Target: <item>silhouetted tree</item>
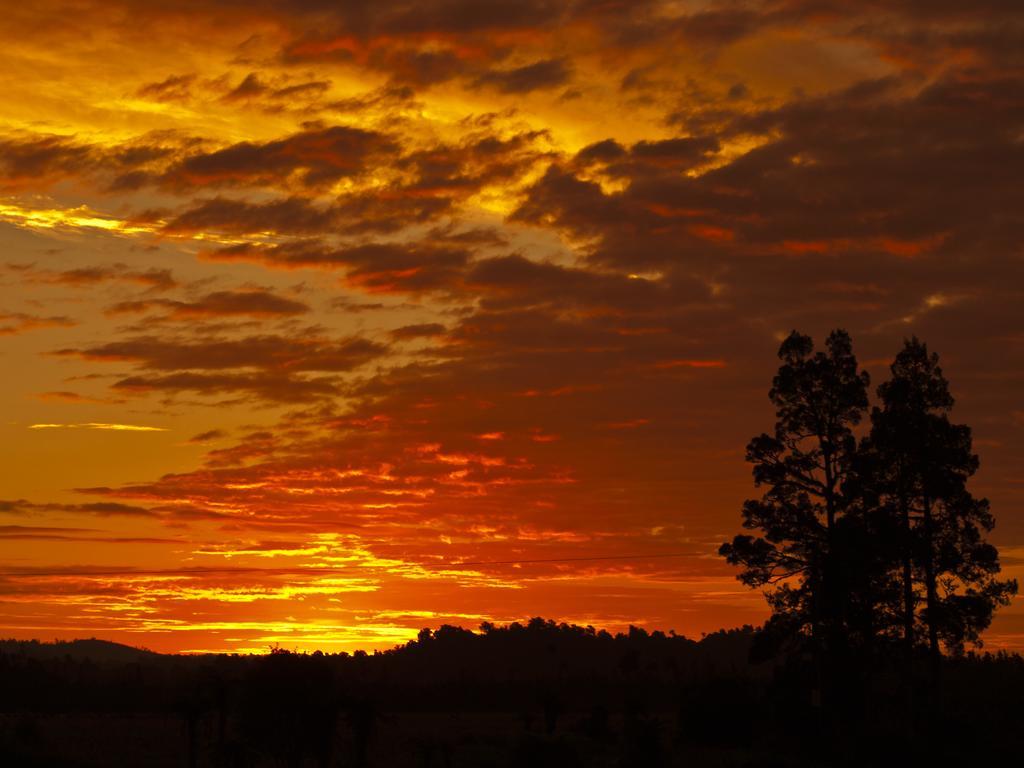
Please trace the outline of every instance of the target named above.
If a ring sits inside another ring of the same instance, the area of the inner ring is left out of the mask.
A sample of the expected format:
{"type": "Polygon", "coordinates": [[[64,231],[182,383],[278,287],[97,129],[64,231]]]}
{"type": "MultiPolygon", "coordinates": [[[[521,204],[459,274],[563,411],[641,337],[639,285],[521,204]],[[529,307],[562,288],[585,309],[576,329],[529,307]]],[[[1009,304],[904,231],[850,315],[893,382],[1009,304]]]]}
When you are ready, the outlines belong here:
{"type": "Polygon", "coordinates": [[[867,408],[867,375],[859,371],[848,334],[836,330],[828,337],[825,351],[815,352],[810,338],[794,332],[780,346],[781,365],[769,395],[778,415],[774,435],[760,435],[746,448],[756,484],[766,489],[761,498],[744,503],[743,524],[761,535],[740,535],[719,549],[729,562],[743,567],[739,577],[747,585],[764,589],[774,613],[756,649],[761,652],[806,639],[828,702],[833,725],[840,726],[867,691],[879,641],[900,638],[906,652],[904,687],[908,725],[913,719],[911,666],[917,647],[927,647],[936,680],[943,648],[958,655],[990,625],[995,610],[1017,591],[1016,581],[999,579],[998,552],[984,537],[995,525],[987,501],[973,497],[966,485],[978,466],[969,427],[949,422],[953,399],[936,357],[917,338],[907,341],[891,367],[892,377],[879,388],[880,405],[872,410],[872,432],[858,444],[853,432],[867,408]]]}
{"type": "Polygon", "coordinates": [[[857,445],[852,431],[866,411],[868,375],[859,371],[848,333],[837,329],[828,336],[825,351],[814,352],[812,339],[794,331],[781,345],[778,355],[782,362],[769,394],[778,416],[774,433],[757,436],[747,446],[747,460],[752,463],[755,484],[766,489],[761,499],[747,500],[742,511],[744,527],[763,532],[760,536],[740,535],[719,549],[730,563],[744,567],[738,578],[750,586],[765,588],[777,623],[785,623],[802,635],[810,634],[815,648],[832,658],[845,643],[845,626],[848,620],[848,548],[843,545],[855,528],[843,519],[854,506],[845,488],[851,474],[857,445]]]}
{"type": "Polygon", "coordinates": [[[906,342],[891,367],[892,378],[877,388],[882,407],[873,408],[871,436],[865,441],[864,452],[873,454],[874,479],[882,507],[897,521],[900,529],[898,566],[902,589],[901,623],[903,641],[910,656],[918,637],[926,637],[933,666],[941,653],[940,642],[955,653],[962,652],[965,642],[978,642],[979,633],[989,625],[997,605],[1005,605],[1016,590],[1016,582],[995,579],[1000,570],[997,550],[983,538],[995,525],[987,500],[973,498],[966,483],[978,468],[978,457],[973,453],[970,427],[950,423],[948,416],[954,401],[935,354],[930,354],[925,344],[914,338],[906,342]]]}

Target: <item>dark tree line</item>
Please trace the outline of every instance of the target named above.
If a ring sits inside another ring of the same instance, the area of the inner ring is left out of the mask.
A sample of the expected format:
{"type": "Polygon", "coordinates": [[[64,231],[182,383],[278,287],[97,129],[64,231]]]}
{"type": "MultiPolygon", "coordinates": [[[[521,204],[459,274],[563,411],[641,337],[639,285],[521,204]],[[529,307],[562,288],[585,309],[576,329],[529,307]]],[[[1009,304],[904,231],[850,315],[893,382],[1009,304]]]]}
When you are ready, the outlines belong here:
{"type": "Polygon", "coordinates": [[[869,376],[859,369],[848,333],[838,329],[829,335],[824,350],[816,352],[811,339],[794,331],[779,347],[780,366],[769,394],[778,416],[773,434],[757,435],[746,447],[755,482],[765,493],[743,504],[743,525],[758,535],[739,535],[719,549],[730,563],[743,567],[738,577],[749,586],[763,589],[774,613],[766,629],[780,641],[807,652],[813,657],[827,705],[834,709],[852,701],[851,675],[865,670],[901,646],[904,672],[910,674],[918,657],[928,656],[933,678],[937,676],[943,652],[961,656],[966,645],[978,645],[997,608],[1008,603],[1018,586],[1014,580],[1000,580],[998,552],[985,538],[995,525],[987,500],[973,497],[967,483],[978,467],[969,427],[949,420],[954,401],[935,354],[916,338],[908,340],[891,365],[891,377],[877,388],[878,404],[869,409],[869,376]]]}
{"type": "Polygon", "coordinates": [[[837,751],[831,732],[815,727],[816,713],[808,698],[810,666],[801,654],[781,654],[762,664],[751,661],[763,633],[750,627],[713,633],[698,640],[637,628],[618,635],[537,618],[523,624],[483,625],[478,632],[451,626],[423,630],[417,638],[390,651],[371,654],[299,654],[276,649],[265,655],[165,656],[92,641],[57,644],[0,642],[0,765],[22,768],[91,768],[117,766],[224,768],[561,768],[693,768],[697,767],[774,768],[1001,765],[1016,765],[1024,748],[1024,732],[1018,727],[1020,693],[1024,688],[1024,658],[1005,654],[943,658],[943,686],[935,695],[936,721],[915,745],[911,758],[895,762],[889,745],[905,731],[905,711],[893,678],[879,681],[873,702],[874,719],[864,738],[837,751]]]}
{"type": "Polygon", "coordinates": [[[477,633],[454,625],[422,630],[416,639],[392,650],[370,654],[299,654],[276,648],[261,656],[164,656],[90,640],[56,645],[0,640],[0,765],[27,768],[114,765],[311,768],[376,766],[450,768],[454,766],[578,766],[644,768],[666,765],[672,751],[752,742],[756,733],[738,733],[730,715],[738,702],[753,702],[765,684],[768,669],[753,671],[748,662],[754,627],[717,632],[697,640],[636,627],[619,634],[535,618],[524,624],[482,625],[477,633]],[[146,726],[152,727],[140,736],[142,756],[129,750],[118,731],[146,726]],[[98,716],[108,725],[104,733],[87,733],[98,716]]]}

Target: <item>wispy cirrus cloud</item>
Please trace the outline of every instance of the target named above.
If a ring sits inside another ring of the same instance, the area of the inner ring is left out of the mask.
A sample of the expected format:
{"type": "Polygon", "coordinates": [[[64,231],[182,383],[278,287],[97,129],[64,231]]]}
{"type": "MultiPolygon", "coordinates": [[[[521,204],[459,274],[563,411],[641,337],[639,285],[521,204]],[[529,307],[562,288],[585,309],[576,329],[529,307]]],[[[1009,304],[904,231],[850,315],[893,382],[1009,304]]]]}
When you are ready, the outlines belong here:
{"type": "Polygon", "coordinates": [[[88,423],[40,423],[28,425],[28,429],[37,430],[62,429],[81,429],[111,431],[140,432],[159,432],[168,431],[167,428],[132,424],[108,423],[86,422],[88,423]]]}

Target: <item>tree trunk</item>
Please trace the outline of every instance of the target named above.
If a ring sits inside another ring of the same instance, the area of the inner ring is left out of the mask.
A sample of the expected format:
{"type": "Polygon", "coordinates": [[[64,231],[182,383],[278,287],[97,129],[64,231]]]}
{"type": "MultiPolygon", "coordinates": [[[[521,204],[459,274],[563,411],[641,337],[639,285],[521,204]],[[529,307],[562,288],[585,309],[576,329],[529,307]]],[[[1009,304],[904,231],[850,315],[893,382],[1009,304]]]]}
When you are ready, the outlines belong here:
{"type": "Polygon", "coordinates": [[[827,439],[821,437],[825,481],[824,497],[826,517],[827,550],[825,556],[823,579],[825,622],[824,652],[823,709],[832,743],[845,744],[847,736],[845,729],[849,714],[851,692],[848,683],[849,664],[846,631],[847,615],[845,603],[845,578],[841,578],[845,564],[837,529],[837,481],[832,449],[827,439]]]}
{"type": "Polygon", "coordinates": [[[903,677],[906,717],[905,735],[908,748],[912,748],[915,737],[914,672],[914,640],[915,606],[913,576],[913,531],[911,527],[910,504],[906,494],[901,492],[900,501],[904,539],[902,543],[902,568],[904,612],[903,621],[903,634],[905,657],[903,677]]]}
{"type": "Polygon", "coordinates": [[[933,682],[937,676],[939,661],[941,655],[938,634],[937,597],[937,586],[934,565],[934,530],[931,499],[925,494],[923,501],[923,512],[925,537],[924,564],[926,591],[927,621],[929,644],[929,651],[933,682]]]}
{"type": "Polygon", "coordinates": [[[912,562],[912,533],[908,500],[905,495],[901,495],[901,508],[904,539],[902,549],[902,568],[904,611],[903,622],[903,636],[908,665],[912,662],[913,656],[915,611],[914,600],[912,562]]]}

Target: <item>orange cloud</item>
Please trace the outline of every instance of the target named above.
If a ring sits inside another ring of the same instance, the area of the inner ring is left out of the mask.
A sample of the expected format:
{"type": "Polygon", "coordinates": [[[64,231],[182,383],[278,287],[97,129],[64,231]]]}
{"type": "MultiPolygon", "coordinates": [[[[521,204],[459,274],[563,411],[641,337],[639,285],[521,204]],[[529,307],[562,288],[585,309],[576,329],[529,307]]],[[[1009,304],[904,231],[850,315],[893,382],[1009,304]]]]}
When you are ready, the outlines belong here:
{"type": "Polygon", "coordinates": [[[41,316],[24,313],[0,313],[0,336],[7,336],[20,334],[32,330],[59,327],[70,327],[76,325],[76,321],[66,316],[41,316]]]}

